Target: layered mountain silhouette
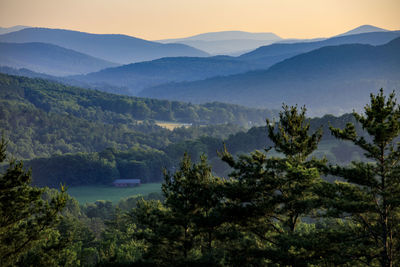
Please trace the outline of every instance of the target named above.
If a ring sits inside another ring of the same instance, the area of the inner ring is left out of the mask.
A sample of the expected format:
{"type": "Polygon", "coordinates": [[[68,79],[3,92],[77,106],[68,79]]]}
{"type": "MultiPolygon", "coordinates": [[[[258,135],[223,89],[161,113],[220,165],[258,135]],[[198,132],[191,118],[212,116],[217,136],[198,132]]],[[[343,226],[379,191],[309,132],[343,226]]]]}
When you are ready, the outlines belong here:
{"type": "Polygon", "coordinates": [[[176,58],[165,58],[147,62],[136,63],[103,70],[99,72],[86,75],[70,77],[69,78],[102,90],[109,90],[110,87],[121,87],[129,94],[134,95],[139,91],[147,87],[151,87],[165,83],[187,81],[201,80],[215,76],[223,76],[241,73],[259,69],[266,69],[276,63],[295,55],[331,44],[353,43],[384,44],[398,36],[400,36],[400,32],[386,32],[384,33],[373,33],[354,35],[329,39],[324,41],[290,44],[276,44],[264,47],[256,50],[252,53],[238,57],[219,56],[215,57],[201,58],[182,57],[176,58]]]}
{"type": "Polygon", "coordinates": [[[255,71],[231,76],[214,78],[193,82],[178,83],[159,86],[143,90],[139,95],[145,97],[180,100],[196,103],[201,103],[213,101],[222,101],[256,107],[278,108],[282,103],[306,105],[310,108],[312,115],[320,115],[326,113],[332,113],[336,114],[350,111],[355,107],[360,107],[367,101],[370,92],[375,92],[382,87],[389,91],[400,88],[400,37],[386,44],[378,46],[354,44],[325,47],[287,59],[264,71],[255,71]]]}
{"type": "Polygon", "coordinates": [[[261,46],[270,44],[282,40],[282,38],[273,33],[253,33],[241,31],[223,31],[219,32],[210,32],[184,38],[170,39],[160,40],[161,43],[179,43],[188,45],[202,50],[214,55],[234,55],[242,53],[252,50],[261,46]]]}
{"type": "Polygon", "coordinates": [[[357,34],[335,37],[320,41],[291,43],[278,43],[260,47],[258,49],[242,55],[238,57],[238,59],[250,62],[257,65],[260,69],[269,67],[276,63],[299,54],[307,52],[326,46],[357,43],[359,44],[382,45],[400,36],[400,31],[389,31],[387,32],[374,32],[357,34]]]}
{"type": "Polygon", "coordinates": [[[7,66],[14,68],[25,68],[36,72],[59,76],[88,73],[93,72],[110,67],[117,66],[117,64],[93,57],[68,49],[63,48],[55,45],[43,43],[0,43],[0,65],[7,66]]]}
{"type": "MultiPolygon", "coordinates": [[[[220,32],[215,32],[205,33],[183,38],[158,40],[162,43],[182,43],[202,50],[214,55],[226,55],[237,56],[246,53],[259,47],[269,45],[273,43],[290,43],[323,41],[328,38],[300,39],[284,39],[273,33],[255,33],[240,31],[222,31],[220,32]]],[[[388,30],[370,25],[363,25],[341,34],[334,37],[373,32],[383,32],[388,30]]]]}
{"type": "MultiPolygon", "coordinates": [[[[382,45],[400,36],[400,31],[388,31],[372,26],[364,25],[338,36],[323,40],[292,43],[277,43],[261,47],[238,57],[221,56],[203,57],[206,53],[182,44],[161,44],[123,35],[105,35],[91,34],[73,31],[38,28],[28,28],[0,35],[0,71],[13,74],[51,79],[68,84],[94,88],[113,93],[182,100],[199,103],[217,100],[251,106],[279,108],[281,102],[310,104],[315,114],[330,112],[335,114],[347,111],[354,106],[355,101],[366,102],[360,96],[381,86],[387,88],[398,88],[399,72],[397,66],[398,50],[389,56],[388,45],[382,45]],[[131,63],[141,58],[152,57],[157,58],[169,53],[175,53],[179,49],[178,57],[167,57],[143,62],[131,63]],[[183,50],[198,56],[179,56],[183,50]],[[120,62],[127,62],[132,64],[114,66],[120,62]],[[111,61],[104,60],[104,57],[118,59],[111,61]],[[348,100],[340,98],[348,95],[348,100]],[[32,39],[35,43],[26,43],[32,39]],[[47,43],[38,43],[38,39],[47,43]],[[80,73],[89,73],[84,75],[75,75],[80,73]]],[[[191,37],[195,41],[229,41],[237,37],[260,39],[280,38],[272,33],[256,34],[241,32],[212,33],[191,37]]],[[[394,40],[391,46],[396,47],[394,40]]]]}
{"type": "Polygon", "coordinates": [[[58,29],[38,28],[27,28],[19,31],[11,32],[6,34],[0,35],[0,42],[24,43],[31,42],[39,42],[53,44],[108,61],[123,64],[127,64],[135,62],[152,60],[164,57],[171,57],[184,56],[199,57],[208,56],[208,54],[195,48],[182,44],[163,44],[149,41],[125,35],[113,34],[93,34],[75,31],[58,29]]]}
{"type": "Polygon", "coordinates": [[[105,69],[98,72],[92,73],[85,75],[75,76],[69,77],[70,79],[89,84],[93,87],[103,89],[112,86],[127,88],[126,89],[129,94],[134,95],[144,88],[170,82],[189,81],[200,80],[216,76],[223,76],[245,72],[254,69],[249,63],[230,57],[220,56],[215,57],[204,58],[194,57],[184,57],[164,58],[152,61],[130,64],[112,68],[105,69]]]}

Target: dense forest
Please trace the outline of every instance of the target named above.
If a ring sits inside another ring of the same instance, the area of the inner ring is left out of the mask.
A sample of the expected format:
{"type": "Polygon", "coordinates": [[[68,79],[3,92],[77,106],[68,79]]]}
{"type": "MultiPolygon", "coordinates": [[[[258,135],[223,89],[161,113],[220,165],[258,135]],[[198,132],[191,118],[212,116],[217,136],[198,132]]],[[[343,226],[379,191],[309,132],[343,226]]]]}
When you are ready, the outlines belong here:
{"type": "Polygon", "coordinates": [[[158,148],[179,140],[191,139],[205,135],[217,137],[226,137],[230,134],[236,132],[242,127],[249,127],[255,125],[264,125],[266,117],[271,118],[276,116],[277,112],[266,110],[252,109],[239,106],[220,103],[213,103],[202,105],[195,105],[179,102],[129,97],[80,88],[66,86],[56,83],[40,79],[34,79],[0,74],[0,126],[9,140],[9,150],[15,157],[27,159],[38,157],[46,157],[56,154],[79,152],[91,152],[100,151],[109,147],[126,150],[137,144],[158,148]],[[157,126],[155,121],[180,122],[190,124],[195,127],[186,130],[180,128],[172,132],[157,126]]]}
{"type": "MultiPolygon", "coordinates": [[[[220,159],[232,169],[228,177],[216,177],[204,154],[195,164],[186,152],[177,169],[173,171],[164,171],[162,193],[124,199],[114,206],[111,202],[103,201],[81,206],[67,195],[68,191],[63,185],[57,190],[30,186],[31,173],[24,170],[22,162],[11,160],[7,169],[0,176],[1,199],[0,230],[0,257],[2,266],[222,266],[398,266],[400,262],[400,168],[399,164],[400,150],[397,141],[400,135],[400,107],[396,102],[394,93],[387,97],[381,92],[372,96],[363,114],[353,113],[353,122],[344,121],[344,127],[312,125],[304,108],[284,106],[276,123],[269,119],[263,131],[266,149],[237,154],[230,150],[228,142],[219,152],[220,159]],[[313,156],[324,137],[329,139],[336,138],[357,146],[367,159],[343,165],[330,162],[324,157],[313,156]],[[323,132],[323,127],[329,127],[328,132],[323,132]]],[[[130,158],[123,153],[106,150],[91,157],[108,158],[130,158]]],[[[7,140],[0,143],[0,162],[6,161],[7,140]]],[[[263,128],[253,128],[248,132],[255,132],[263,128]]],[[[112,161],[103,161],[104,166],[112,161]]],[[[146,153],[137,148],[139,154],[146,153]]]]}
{"type": "MultiPolygon", "coordinates": [[[[0,75],[0,126],[4,135],[8,140],[8,152],[18,159],[25,159],[25,165],[32,168],[34,185],[57,187],[62,183],[68,186],[93,185],[108,185],[117,178],[140,178],[144,183],[162,181],[162,168],[170,170],[176,169],[184,152],[188,153],[193,159],[199,159],[202,154],[208,155],[216,175],[227,175],[230,169],[219,160],[216,151],[221,149],[224,143],[233,154],[266,148],[273,144],[266,135],[266,127],[253,125],[265,125],[265,118],[273,119],[278,113],[274,111],[252,109],[219,103],[198,105],[121,96],[80,88],[66,86],[40,79],[33,79],[4,75],[0,75]],[[168,130],[157,125],[156,119],[190,123],[191,127],[168,130]],[[183,114],[193,114],[189,117],[183,114]],[[246,131],[248,126],[254,126],[246,131]]],[[[332,147],[315,153],[325,155],[333,162],[339,161],[349,162],[357,152],[354,146],[346,145],[333,139],[331,135],[325,134],[324,139],[332,147]]],[[[329,125],[344,127],[347,122],[355,122],[350,113],[339,117],[328,115],[310,120],[312,130],[322,126],[324,132],[329,133],[329,125]]]]}
{"type": "MultiPolygon", "coordinates": [[[[163,181],[162,169],[172,170],[177,169],[182,156],[185,152],[196,162],[202,155],[206,155],[209,159],[215,174],[221,176],[226,176],[230,170],[229,166],[221,162],[217,153],[225,145],[233,155],[250,152],[256,149],[266,149],[273,145],[272,140],[266,135],[267,127],[261,126],[252,128],[247,131],[240,131],[223,138],[208,136],[202,131],[203,136],[196,138],[179,139],[167,145],[154,147],[155,143],[150,141],[146,146],[135,145],[126,150],[113,148],[106,148],[99,152],[85,153],[71,153],[55,155],[48,157],[36,158],[26,161],[26,165],[32,168],[34,185],[58,187],[60,183],[70,186],[93,185],[110,185],[116,178],[125,179],[140,178],[143,183],[163,181]]],[[[353,122],[352,115],[348,114],[341,117],[326,116],[322,118],[316,118],[309,120],[311,129],[321,128],[325,134],[321,142],[328,147],[316,150],[313,155],[327,158],[334,163],[349,163],[352,159],[364,157],[361,150],[351,144],[336,139],[329,132],[329,124],[338,127],[344,127],[349,122],[353,122]]],[[[360,126],[356,128],[360,132],[360,126]]]]}
{"type": "Polygon", "coordinates": [[[259,125],[264,123],[266,117],[273,117],[277,112],[264,109],[255,109],[234,105],[214,102],[202,105],[196,105],[181,102],[132,97],[106,93],[98,91],[68,86],[42,79],[34,79],[17,76],[11,76],[4,74],[0,74],[1,100],[17,100],[32,104],[36,107],[47,112],[72,115],[89,120],[93,120],[111,124],[123,122],[128,124],[136,122],[139,120],[153,120],[172,121],[197,124],[212,124],[233,123],[244,126],[253,125],[259,125]]]}

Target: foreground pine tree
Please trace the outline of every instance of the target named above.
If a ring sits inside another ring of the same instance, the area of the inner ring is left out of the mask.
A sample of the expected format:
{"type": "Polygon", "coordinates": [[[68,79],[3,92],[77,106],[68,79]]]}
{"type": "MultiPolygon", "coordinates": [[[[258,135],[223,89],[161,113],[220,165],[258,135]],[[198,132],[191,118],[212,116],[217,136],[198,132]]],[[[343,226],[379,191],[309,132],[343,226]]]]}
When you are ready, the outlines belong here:
{"type": "Polygon", "coordinates": [[[139,240],[144,240],[147,245],[146,252],[144,256],[146,263],[151,263],[161,266],[192,266],[217,265],[221,258],[217,255],[214,244],[216,231],[221,222],[217,208],[220,203],[220,199],[217,188],[221,185],[222,181],[213,175],[210,167],[205,156],[202,156],[199,163],[193,163],[189,156],[185,154],[177,171],[172,174],[165,172],[164,176],[165,180],[162,189],[165,200],[164,204],[157,201],[141,201],[131,215],[138,228],[136,235],[139,240]]]}
{"type": "Polygon", "coordinates": [[[308,248],[313,246],[312,241],[306,237],[309,233],[308,225],[302,223],[302,219],[312,216],[317,209],[319,202],[315,190],[322,181],[317,167],[325,162],[311,158],[311,154],[315,151],[322,135],[321,129],[309,134],[309,126],[305,115],[306,109],[302,108],[283,106],[279,122],[273,124],[268,121],[268,135],[273,142],[275,151],[282,154],[272,157],[259,151],[255,151],[250,155],[241,155],[237,161],[225,150],[221,158],[235,170],[231,175],[232,181],[227,187],[226,195],[228,199],[226,216],[230,216],[237,223],[242,226],[238,231],[247,231],[253,241],[252,246],[240,246],[245,251],[236,251],[235,253],[245,260],[244,265],[251,261],[255,265],[278,264],[284,266],[303,266],[310,262],[312,251],[308,248]]]}
{"type": "MultiPolygon", "coordinates": [[[[60,194],[48,201],[41,199],[45,189],[30,186],[31,176],[30,172],[25,172],[23,168],[23,164],[20,162],[11,161],[8,168],[4,174],[0,174],[0,266],[7,266],[15,265],[19,258],[35,245],[38,241],[46,238],[46,231],[57,223],[58,214],[65,205],[66,198],[64,194],[60,194]]],[[[6,157],[6,143],[3,138],[0,143],[0,163],[5,161],[6,157]]]]}
{"type": "Polygon", "coordinates": [[[351,141],[365,152],[368,162],[354,162],[349,166],[345,167],[335,166],[331,167],[331,174],[341,177],[345,182],[337,182],[326,189],[325,194],[329,214],[333,214],[341,218],[349,218],[359,230],[357,235],[353,236],[355,245],[359,248],[348,257],[355,259],[357,256],[359,261],[369,265],[379,262],[380,266],[388,267],[400,266],[400,150],[399,142],[400,128],[400,108],[396,101],[394,93],[385,98],[382,88],[378,95],[371,94],[371,103],[365,106],[365,114],[354,113],[355,118],[361,125],[366,134],[359,136],[356,132],[353,124],[348,124],[344,130],[331,128],[332,134],[339,139],[351,141]]]}

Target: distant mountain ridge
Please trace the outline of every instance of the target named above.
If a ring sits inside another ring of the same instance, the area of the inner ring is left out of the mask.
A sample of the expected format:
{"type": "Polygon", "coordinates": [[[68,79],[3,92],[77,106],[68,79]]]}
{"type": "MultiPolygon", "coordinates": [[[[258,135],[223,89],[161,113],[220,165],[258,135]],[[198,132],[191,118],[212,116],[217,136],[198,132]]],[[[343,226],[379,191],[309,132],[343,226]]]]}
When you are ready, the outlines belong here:
{"type": "Polygon", "coordinates": [[[190,81],[201,80],[217,76],[224,76],[247,72],[253,70],[267,69],[273,65],[290,57],[328,45],[337,44],[361,43],[372,44],[384,44],[400,35],[400,31],[398,32],[368,33],[328,39],[323,41],[303,43],[283,44],[275,44],[257,49],[251,53],[238,57],[219,56],[215,57],[201,58],[182,57],[176,58],[165,58],[147,62],[136,63],[102,70],[96,73],[91,73],[86,75],[67,77],[101,90],[107,90],[111,87],[122,87],[125,93],[132,95],[147,87],[153,87],[164,83],[190,81]]]}
{"type": "Polygon", "coordinates": [[[181,38],[169,39],[159,40],[164,42],[168,41],[169,42],[174,42],[186,40],[192,40],[213,41],[228,40],[243,39],[264,40],[283,39],[274,33],[270,32],[261,32],[257,33],[241,31],[221,31],[219,32],[211,32],[199,34],[193,36],[181,38]]]}
{"type": "Polygon", "coordinates": [[[329,113],[338,114],[351,111],[352,108],[358,108],[367,101],[370,92],[374,92],[381,87],[389,91],[400,88],[400,37],[384,45],[377,46],[354,44],[325,47],[287,59],[265,71],[256,71],[224,77],[211,78],[201,81],[170,84],[144,89],[138,96],[165,99],[170,99],[199,103],[214,101],[221,101],[255,107],[279,108],[282,102],[292,104],[307,105],[314,116],[329,113]]]}
{"type": "MultiPolygon", "coordinates": [[[[310,42],[321,41],[329,38],[299,39],[290,38],[286,39],[282,38],[275,33],[267,32],[255,33],[240,31],[223,31],[219,32],[214,32],[204,33],[192,36],[181,38],[159,40],[159,42],[166,43],[180,43],[192,46],[207,52],[213,55],[225,55],[238,56],[260,47],[276,43],[287,43],[310,42]]],[[[388,30],[370,25],[363,25],[349,31],[330,38],[372,32],[383,32],[388,30]]]]}
{"type": "MultiPolygon", "coordinates": [[[[83,64],[84,61],[68,59],[64,60],[61,53],[49,57],[51,49],[43,53],[45,49],[40,49],[36,52],[36,60],[29,53],[18,53],[14,56],[10,53],[2,53],[15,58],[18,64],[9,59],[0,61],[0,65],[7,66],[15,69],[4,69],[6,73],[25,75],[29,77],[44,77],[71,85],[93,88],[113,93],[133,95],[146,88],[173,82],[185,82],[207,79],[218,76],[225,76],[257,70],[264,70],[279,62],[302,53],[311,51],[325,46],[355,43],[378,45],[386,43],[395,38],[400,36],[400,31],[387,31],[383,30],[379,32],[372,32],[335,37],[323,40],[310,42],[278,43],[262,47],[238,57],[219,56],[213,57],[169,57],[148,61],[129,64],[121,66],[102,69],[94,64],[95,69],[90,69],[92,64],[83,64]],[[50,75],[73,75],[65,77],[47,77],[50,75]],[[86,75],[76,75],[76,74],[91,72],[86,75]],[[19,72],[20,67],[24,69],[19,72]],[[82,66],[78,65],[80,61],[82,66]]],[[[70,31],[44,29],[45,34],[49,31],[53,34],[60,34],[65,37],[65,33],[82,36],[94,39],[100,41],[102,35],[94,35],[70,31]]],[[[225,32],[225,37],[220,35],[222,33],[214,33],[218,36],[208,35],[200,35],[195,38],[202,39],[230,38],[248,34],[243,32],[225,32]]],[[[352,31],[367,31],[375,28],[362,26],[352,31]]],[[[0,35],[0,40],[6,36],[9,40],[15,33],[18,37],[21,33],[15,32],[8,35],[0,35]]],[[[36,30],[24,29],[38,38],[36,30]]],[[[75,56],[81,52],[65,49],[68,53],[74,52],[75,56]]],[[[107,42],[99,45],[103,48],[110,46],[107,42]]],[[[269,33],[261,35],[260,39],[269,37],[269,33]]],[[[112,37],[121,35],[106,35],[105,39],[112,37]]],[[[148,41],[137,39],[148,43],[153,43],[148,41]]],[[[132,37],[126,37],[131,41],[132,37]]],[[[84,56],[91,58],[88,54],[84,56]]],[[[40,28],[38,32],[43,32],[40,28]]]]}
{"type": "Polygon", "coordinates": [[[270,32],[260,33],[255,33],[240,31],[222,31],[220,32],[215,32],[205,33],[183,38],[170,39],[158,40],[162,43],[182,43],[202,50],[214,55],[229,55],[251,50],[263,45],[267,45],[283,39],[275,34],[270,32]]]}
{"type": "Polygon", "coordinates": [[[0,65],[7,66],[14,68],[26,68],[35,72],[44,73],[52,75],[61,76],[86,73],[98,71],[102,69],[117,66],[117,64],[93,57],[68,49],[63,48],[55,45],[43,43],[0,43],[0,65]]]}
{"type": "Polygon", "coordinates": [[[357,34],[363,33],[374,32],[384,32],[388,31],[388,30],[371,25],[362,25],[360,26],[355,28],[351,30],[341,34],[337,35],[337,37],[342,36],[357,34]]]}
{"type": "Polygon", "coordinates": [[[53,44],[108,61],[123,64],[127,64],[135,62],[152,60],[164,57],[189,56],[201,57],[208,56],[208,54],[192,47],[182,44],[163,44],[149,41],[125,35],[113,34],[93,34],[75,31],[58,29],[38,28],[27,28],[19,31],[11,32],[6,34],[0,35],[0,42],[24,43],[31,42],[39,42],[53,44]]]}
{"type": "Polygon", "coordinates": [[[249,63],[241,61],[231,57],[219,56],[215,57],[203,58],[193,57],[185,57],[163,58],[152,61],[135,63],[106,69],[85,75],[73,76],[66,78],[90,84],[95,87],[104,88],[111,86],[116,86],[125,88],[130,95],[134,95],[144,88],[171,82],[188,81],[200,80],[216,76],[223,76],[245,72],[253,68],[249,63]]]}
{"type": "Polygon", "coordinates": [[[359,44],[380,45],[384,44],[400,36],[400,31],[390,31],[386,32],[375,32],[365,33],[335,37],[320,41],[310,42],[286,43],[277,43],[266,46],[259,47],[258,49],[242,55],[237,58],[246,61],[253,61],[253,63],[258,64],[260,69],[262,68],[266,69],[276,63],[299,54],[308,52],[326,46],[349,44],[355,43],[359,44]]]}

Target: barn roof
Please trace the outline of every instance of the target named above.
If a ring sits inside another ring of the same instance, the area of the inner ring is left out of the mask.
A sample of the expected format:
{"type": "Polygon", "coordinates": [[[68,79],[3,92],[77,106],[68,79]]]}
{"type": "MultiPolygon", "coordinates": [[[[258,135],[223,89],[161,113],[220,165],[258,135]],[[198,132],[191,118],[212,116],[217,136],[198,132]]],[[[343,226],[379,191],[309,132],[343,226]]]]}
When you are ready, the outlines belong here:
{"type": "Polygon", "coordinates": [[[139,179],[117,179],[112,183],[131,183],[136,184],[141,182],[141,180],[139,179]]]}

